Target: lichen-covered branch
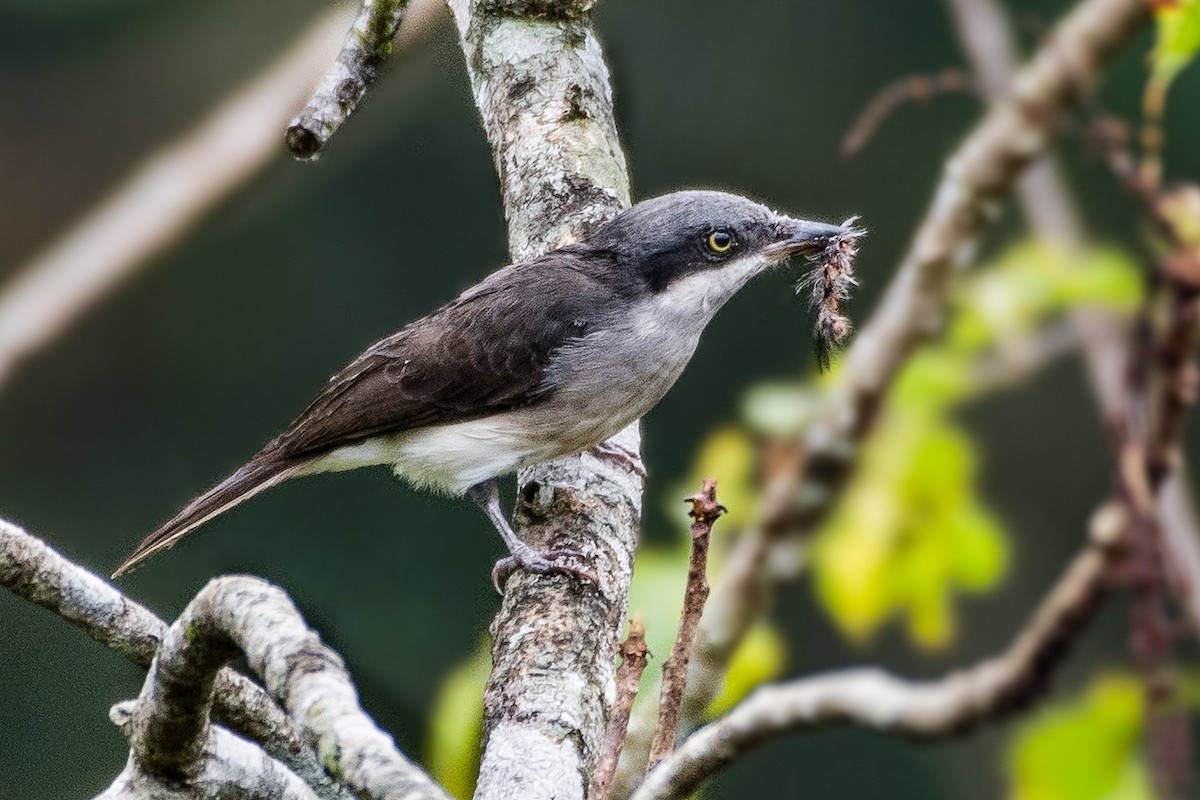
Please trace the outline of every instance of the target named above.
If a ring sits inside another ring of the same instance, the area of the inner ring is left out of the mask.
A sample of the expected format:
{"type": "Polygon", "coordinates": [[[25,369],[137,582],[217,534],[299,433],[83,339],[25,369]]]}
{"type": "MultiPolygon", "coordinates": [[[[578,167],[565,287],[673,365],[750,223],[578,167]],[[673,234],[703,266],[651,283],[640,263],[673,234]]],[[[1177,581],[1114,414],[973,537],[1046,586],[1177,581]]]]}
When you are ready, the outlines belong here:
{"type": "MultiPolygon", "coordinates": [[[[9,522],[0,519],[0,586],[16,595],[55,614],[144,669],[148,668],[168,626],[147,608],[129,598],[100,577],[66,559],[37,538],[9,522]]],[[[306,746],[281,708],[258,685],[227,668],[218,674],[215,687],[214,717],[239,734],[261,745],[268,755],[284,763],[328,800],[345,797],[326,775],[312,749],[306,746]]]]}
{"type": "MultiPolygon", "coordinates": [[[[256,746],[218,726],[210,725],[203,732],[203,738],[196,749],[196,759],[185,775],[156,773],[147,769],[135,751],[131,751],[126,767],[109,788],[98,796],[97,800],[224,800],[231,798],[242,800],[318,800],[319,796],[308,784],[256,746]]],[[[132,732],[136,701],[115,705],[110,714],[114,722],[129,736],[132,732]]]]}
{"type": "Polygon", "coordinates": [[[444,791],[397,750],[391,737],[376,726],[358,704],[357,693],[339,656],[320,642],[318,635],[309,629],[285,592],[257,578],[239,576],[214,579],[197,595],[167,632],[134,714],[132,738],[140,758],[171,766],[206,725],[203,712],[211,674],[224,662],[242,652],[269,692],[286,710],[296,730],[334,779],[358,797],[450,800],[444,791]]]}
{"type": "Polygon", "coordinates": [[[1076,557],[1005,654],[932,682],[911,682],[871,668],[840,671],[759,689],[724,717],[696,732],[650,775],[633,796],[634,800],[664,800],[689,796],[703,781],[766,741],[782,734],[849,723],[914,738],[928,739],[954,734],[1025,705],[1042,690],[1096,609],[1107,590],[1106,575],[1129,523],[1120,504],[1107,504],[1092,518],[1090,545],[1076,557]]]}
{"type": "Polygon", "coordinates": [[[374,82],[381,66],[391,52],[395,35],[403,19],[409,0],[362,0],[361,8],[344,40],[341,51],[309,101],[288,126],[285,136],[286,146],[295,158],[306,160],[316,159],[327,142],[359,105],[367,90],[374,82]]]}
{"type": "MultiPolygon", "coordinates": [[[[582,799],[598,754],[614,690],[617,643],[625,616],[641,507],[640,438],[636,423],[615,437],[600,451],[526,469],[519,476],[517,531],[533,543],[580,551],[598,577],[597,586],[582,586],[566,577],[516,574],[506,583],[503,605],[493,625],[493,669],[485,694],[485,739],[476,797],[480,800],[508,797],[582,799]]],[[[589,16],[594,0],[451,0],[476,102],[498,173],[513,260],[528,259],[579,237],[629,204],[628,176],[614,121],[608,71],[589,16]]]]}

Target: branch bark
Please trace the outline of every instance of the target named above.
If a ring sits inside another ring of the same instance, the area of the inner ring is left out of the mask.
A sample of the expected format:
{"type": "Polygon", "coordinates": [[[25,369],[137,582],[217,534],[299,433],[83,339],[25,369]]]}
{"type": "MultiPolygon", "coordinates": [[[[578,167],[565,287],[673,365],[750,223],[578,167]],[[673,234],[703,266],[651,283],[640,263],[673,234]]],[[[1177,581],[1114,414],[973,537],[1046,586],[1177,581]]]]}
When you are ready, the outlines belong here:
{"type": "Polygon", "coordinates": [[[327,142],[353,112],[377,77],[379,69],[392,51],[393,40],[402,21],[408,5],[408,0],[363,0],[360,10],[344,40],[337,58],[306,105],[292,121],[286,130],[285,143],[292,155],[301,160],[316,160],[327,142]]]}
{"type": "MultiPolygon", "coordinates": [[[[613,697],[618,630],[624,619],[641,507],[640,438],[636,424],[611,439],[607,452],[625,451],[629,459],[594,458],[591,453],[524,470],[519,476],[518,531],[531,542],[580,551],[599,577],[597,586],[582,588],[567,577],[515,574],[506,585],[502,607],[493,625],[493,669],[485,694],[485,739],[476,798],[582,798],[594,765],[613,697]]],[[[613,116],[608,71],[589,18],[593,0],[449,0],[459,31],[476,101],[499,176],[513,260],[524,260],[573,240],[629,204],[628,176],[613,116]]]]}
{"type": "MultiPolygon", "coordinates": [[[[129,598],[100,577],[70,561],[17,526],[0,519],[0,585],[16,595],[55,614],[144,669],[149,667],[168,626],[147,608],[129,598]]],[[[281,708],[262,688],[232,670],[224,669],[217,675],[213,717],[244,737],[260,744],[268,754],[286,765],[328,800],[343,800],[347,796],[330,781],[312,749],[307,746],[281,708]]]]}
{"type": "Polygon", "coordinates": [[[293,725],[332,777],[358,797],[401,800],[451,800],[447,794],[397,750],[391,736],[378,729],[358,704],[357,694],[339,656],[320,642],[283,591],[257,578],[239,576],[214,579],[194,598],[164,636],[127,726],[132,746],[133,772],[163,781],[186,781],[215,767],[206,761],[219,741],[208,721],[218,674],[224,664],[243,653],[270,693],[287,709],[293,725]]]}

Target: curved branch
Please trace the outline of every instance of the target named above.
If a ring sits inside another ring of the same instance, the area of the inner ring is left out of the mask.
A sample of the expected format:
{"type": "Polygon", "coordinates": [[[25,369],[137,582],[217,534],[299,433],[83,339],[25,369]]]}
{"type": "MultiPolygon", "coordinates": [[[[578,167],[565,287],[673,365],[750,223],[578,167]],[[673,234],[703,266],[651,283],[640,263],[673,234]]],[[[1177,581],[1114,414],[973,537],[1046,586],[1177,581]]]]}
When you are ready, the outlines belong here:
{"type": "MultiPolygon", "coordinates": [[[[796,448],[792,462],[770,481],[753,523],[731,550],[702,620],[684,700],[684,722],[696,726],[720,689],[731,657],[749,629],[762,616],[779,587],[793,579],[804,563],[804,539],[824,521],[853,471],[858,450],[895,375],[920,344],[940,327],[951,276],[968,262],[978,240],[1026,167],[1045,153],[1057,130],[1061,111],[1076,102],[1149,15],[1144,0],[1083,0],[1065,17],[1036,55],[1016,73],[1006,99],[994,105],[947,161],[931,205],[882,300],[849,349],[825,413],[814,421],[796,448]]],[[[634,715],[620,770],[626,792],[635,784],[645,759],[653,726],[652,709],[634,715]]]]}
{"type": "Polygon", "coordinates": [[[208,731],[207,711],[215,677],[220,666],[241,653],[285,709],[305,742],[314,749],[327,772],[356,795],[374,798],[450,800],[447,794],[397,750],[391,737],[379,729],[359,706],[357,694],[339,656],[320,641],[304,622],[285,592],[255,577],[238,576],[213,579],[192,601],[166,633],[133,715],[131,739],[140,764],[160,775],[183,771],[203,762],[198,753],[208,731]]]}
{"type": "MultiPolygon", "coordinates": [[[[0,586],[16,595],[55,614],[144,669],[149,667],[168,626],[147,608],[129,598],[100,577],[68,560],[38,539],[9,522],[0,519],[0,586]]],[[[306,746],[283,711],[263,689],[230,669],[219,672],[215,689],[214,717],[241,735],[260,744],[269,755],[285,764],[328,800],[343,798],[344,794],[333,785],[310,748],[306,746]]]]}
{"type": "Polygon", "coordinates": [[[664,800],[689,796],[703,781],[764,742],[782,734],[848,723],[919,739],[945,737],[1022,707],[1043,690],[1107,592],[1106,572],[1117,556],[1118,546],[1127,529],[1127,518],[1119,503],[1104,506],[1092,520],[1090,546],[1077,556],[1005,653],[933,682],[911,682],[872,668],[841,671],[760,689],[723,718],[697,731],[651,774],[633,796],[634,800],[664,800]]]}
{"type": "MultiPolygon", "coordinates": [[[[516,523],[524,539],[580,552],[599,578],[596,586],[582,587],[565,577],[516,574],[507,582],[502,607],[493,625],[493,669],[485,694],[485,739],[476,798],[540,797],[581,800],[602,746],[605,723],[615,695],[615,666],[619,630],[625,616],[641,507],[640,438],[636,423],[612,439],[602,451],[611,457],[575,456],[521,471],[516,523]]],[[[608,71],[589,16],[594,0],[450,0],[477,104],[499,175],[513,261],[524,260],[575,239],[629,204],[628,176],[614,121],[608,71]]]]}
{"type": "MultiPolygon", "coordinates": [[[[221,800],[234,797],[244,800],[317,800],[320,796],[301,779],[254,745],[217,726],[210,726],[205,732],[198,752],[197,769],[182,781],[176,776],[162,776],[147,772],[132,751],[125,768],[110,787],[96,798],[102,800],[221,800]]],[[[127,735],[131,732],[135,701],[116,705],[109,714],[115,722],[127,735]]]]}

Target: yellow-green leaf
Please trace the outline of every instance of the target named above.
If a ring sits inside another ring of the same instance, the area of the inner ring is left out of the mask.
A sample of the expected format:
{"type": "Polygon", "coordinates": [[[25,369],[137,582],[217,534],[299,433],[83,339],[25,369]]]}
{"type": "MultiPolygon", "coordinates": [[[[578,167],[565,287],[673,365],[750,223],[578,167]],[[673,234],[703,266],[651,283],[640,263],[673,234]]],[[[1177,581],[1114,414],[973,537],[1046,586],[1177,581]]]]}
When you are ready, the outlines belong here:
{"type": "Polygon", "coordinates": [[[433,777],[441,783],[452,796],[465,800],[473,795],[478,771],[483,714],[483,693],[491,664],[490,649],[486,641],[480,644],[468,659],[455,668],[443,681],[430,713],[425,744],[425,763],[433,777]]]}
{"type": "Polygon", "coordinates": [[[1200,49],[1200,0],[1155,0],[1153,4],[1156,27],[1156,42],[1151,58],[1152,79],[1164,88],[1190,63],[1200,49]]]}
{"type": "Polygon", "coordinates": [[[1142,731],[1144,686],[1131,675],[1109,675],[1096,679],[1081,698],[1056,704],[1045,709],[1019,731],[1009,753],[1010,800],[1154,800],[1138,750],[1142,731]]]}

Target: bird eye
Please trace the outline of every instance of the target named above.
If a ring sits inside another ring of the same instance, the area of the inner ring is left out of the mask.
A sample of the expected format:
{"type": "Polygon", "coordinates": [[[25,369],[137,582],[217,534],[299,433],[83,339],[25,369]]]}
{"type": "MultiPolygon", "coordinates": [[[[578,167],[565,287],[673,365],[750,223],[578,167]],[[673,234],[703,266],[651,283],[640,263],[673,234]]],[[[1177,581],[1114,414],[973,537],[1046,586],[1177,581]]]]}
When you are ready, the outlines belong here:
{"type": "Polygon", "coordinates": [[[728,231],[723,229],[719,229],[712,232],[708,235],[706,244],[709,250],[714,253],[723,254],[727,252],[733,247],[734,241],[732,234],[728,231]]]}

